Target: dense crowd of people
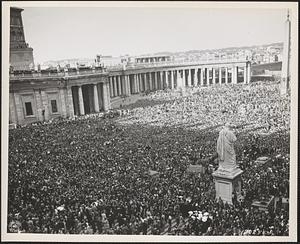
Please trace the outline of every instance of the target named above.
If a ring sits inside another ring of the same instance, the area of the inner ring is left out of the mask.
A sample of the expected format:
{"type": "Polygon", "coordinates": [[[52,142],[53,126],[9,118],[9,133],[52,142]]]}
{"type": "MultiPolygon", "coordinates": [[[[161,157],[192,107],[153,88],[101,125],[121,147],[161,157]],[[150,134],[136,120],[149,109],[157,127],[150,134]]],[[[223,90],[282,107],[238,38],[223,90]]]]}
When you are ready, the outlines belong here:
{"type": "Polygon", "coordinates": [[[246,86],[217,86],[209,88],[192,88],[179,96],[177,91],[161,91],[150,94],[140,101],[127,107],[125,113],[117,113],[118,116],[87,116],[69,120],[62,119],[42,124],[37,124],[11,130],[9,134],[8,219],[8,232],[83,234],[116,234],[227,235],[288,235],[289,227],[288,209],[282,207],[281,198],[289,198],[289,135],[290,97],[279,97],[277,85],[272,83],[265,84],[257,83],[246,86]],[[214,181],[209,167],[218,167],[215,159],[218,131],[225,120],[236,125],[235,133],[238,139],[236,146],[237,159],[244,172],[242,176],[242,197],[230,205],[215,197],[214,181]],[[253,200],[269,199],[272,195],[278,204],[271,204],[267,212],[252,207],[253,200]],[[208,161],[205,173],[193,174],[187,172],[188,165],[195,164],[202,160],[208,161]],[[255,163],[256,158],[261,156],[268,156],[271,163],[262,166],[255,163]],[[154,175],[149,174],[150,169],[159,173],[154,175]]]}
{"type": "Polygon", "coordinates": [[[278,84],[269,82],[265,82],[246,85],[242,84],[237,85],[227,84],[208,87],[195,87],[186,91],[160,92],[154,93],[147,98],[135,104],[127,106],[132,108],[131,119],[125,118],[123,123],[135,123],[148,124],[162,126],[180,126],[184,124],[190,128],[197,129],[204,129],[223,124],[225,121],[238,126],[243,125],[243,129],[247,129],[253,131],[266,132],[271,133],[280,130],[289,130],[290,96],[283,97],[279,96],[278,84]]]}

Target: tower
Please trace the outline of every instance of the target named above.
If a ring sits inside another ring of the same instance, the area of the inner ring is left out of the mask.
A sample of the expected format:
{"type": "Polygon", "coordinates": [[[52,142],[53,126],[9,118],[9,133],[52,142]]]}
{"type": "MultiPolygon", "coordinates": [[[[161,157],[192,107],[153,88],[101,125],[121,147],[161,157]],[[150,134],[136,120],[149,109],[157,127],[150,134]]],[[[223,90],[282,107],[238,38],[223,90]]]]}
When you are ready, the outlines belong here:
{"type": "Polygon", "coordinates": [[[281,77],[280,90],[281,95],[286,95],[290,87],[290,51],[291,37],[290,39],[291,31],[291,24],[289,18],[289,11],[287,15],[287,19],[285,22],[285,33],[283,50],[282,67],[281,77]]]}
{"type": "Polygon", "coordinates": [[[11,7],[10,10],[10,65],[13,70],[28,70],[32,69],[34,65],[33,54],[33,49],[25,42],[25,38],[23,25],[21,11],[22,13],[23,9],[14,7],[11,7]]]}

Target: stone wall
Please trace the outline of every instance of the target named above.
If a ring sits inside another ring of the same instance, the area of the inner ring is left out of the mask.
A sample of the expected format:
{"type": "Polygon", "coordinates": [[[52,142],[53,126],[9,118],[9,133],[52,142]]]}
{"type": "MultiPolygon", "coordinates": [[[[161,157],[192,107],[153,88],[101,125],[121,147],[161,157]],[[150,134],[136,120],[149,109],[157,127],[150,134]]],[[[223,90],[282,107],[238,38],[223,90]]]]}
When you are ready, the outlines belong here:
{"type": "Polygon", "coordinates": [[[9,110],[10,117],[9,120],[10,123],[21,124],[25,124],[40,121],[47,120],[59,117],[67,117],[67,110],[68,110],[66,98],[66,88],[51,88],[49,89],[39,90],[15,91],[10,93],[9,110]]]}

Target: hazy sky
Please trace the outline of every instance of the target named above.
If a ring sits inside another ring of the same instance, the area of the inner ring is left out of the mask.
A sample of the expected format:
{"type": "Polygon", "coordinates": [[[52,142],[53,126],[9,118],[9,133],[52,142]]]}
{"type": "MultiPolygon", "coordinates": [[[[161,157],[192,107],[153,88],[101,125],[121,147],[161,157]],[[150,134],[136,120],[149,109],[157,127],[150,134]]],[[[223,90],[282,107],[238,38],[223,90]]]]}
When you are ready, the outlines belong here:
{"type": "Polygon", "coordinates": [[[282,42],[284,37],[284,22],[286,18],[286,9],[273,9],[268,10],[264,9],[251,10],[243,9],[210,9],[188,8],[184,9],[168,8],[105,8],[97,7],[93,8],[59,7],[25,7],[22,13],[26,40],[34,50],[35,63],[45,61],[81,57],[94,58],[97,54],[118,56],[126,54],[133,55],[164,51],[180,51],[198,49],[206,49],[282,42]]]}

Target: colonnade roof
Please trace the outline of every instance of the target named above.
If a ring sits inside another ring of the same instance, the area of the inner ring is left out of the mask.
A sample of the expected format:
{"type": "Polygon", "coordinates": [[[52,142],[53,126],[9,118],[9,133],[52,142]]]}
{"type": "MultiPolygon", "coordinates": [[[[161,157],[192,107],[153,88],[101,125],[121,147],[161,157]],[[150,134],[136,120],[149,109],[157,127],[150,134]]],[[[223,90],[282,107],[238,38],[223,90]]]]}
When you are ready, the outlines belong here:
{"type": "Polygon", "coordinates": [[[22,82],[27,80],[32,81],[38,81],[66,79],[78,79],[92,77],[108,76],[130,74],[148,72],[156,72],[160,71],[173,70],[192,69],[204,67],[222,67],[243,66],[251,61],[243,60],[213,60],[215,61],[207,62],[161,62],[157,64],[135,64],[131,66],[121,67],[116,68],[118,69],[104,70],[98,70],[92,69],[83,71],[73,72],[57,72],[53,73],[49,72],[45,73],[37,72],[30,72],[14,75],[10,75],[10,81],[13,82],[21,80],[22,82]]]}

